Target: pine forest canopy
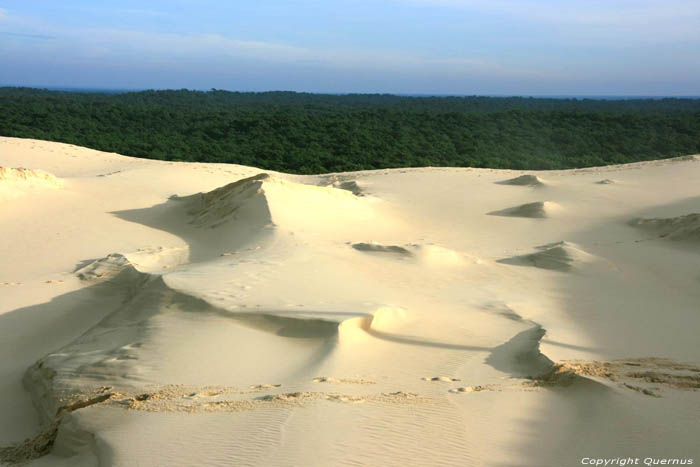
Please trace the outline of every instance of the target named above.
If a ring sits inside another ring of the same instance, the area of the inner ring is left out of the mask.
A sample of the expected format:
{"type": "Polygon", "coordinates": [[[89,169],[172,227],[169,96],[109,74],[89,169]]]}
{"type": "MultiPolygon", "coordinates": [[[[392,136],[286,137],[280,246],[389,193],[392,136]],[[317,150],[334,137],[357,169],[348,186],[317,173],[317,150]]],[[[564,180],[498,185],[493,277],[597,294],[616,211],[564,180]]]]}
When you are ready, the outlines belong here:
{"type": "Polygon", "coordinates": [[[700,153],[700,99],[688,98],[638,99],[615,100],[508,97],[418,97],[377,94],[334,95],[287,92],[242,93],[217,90],[207,91],[176,90],[115,93],[53,91],[28,88],[0,87],[0,135],[58,141],[126,155],[153,159],[244,164],[264,169],[303,174],[401,167],[434,166],[482,167],[520,169],[563,169],[623,163],[700,153]]]}

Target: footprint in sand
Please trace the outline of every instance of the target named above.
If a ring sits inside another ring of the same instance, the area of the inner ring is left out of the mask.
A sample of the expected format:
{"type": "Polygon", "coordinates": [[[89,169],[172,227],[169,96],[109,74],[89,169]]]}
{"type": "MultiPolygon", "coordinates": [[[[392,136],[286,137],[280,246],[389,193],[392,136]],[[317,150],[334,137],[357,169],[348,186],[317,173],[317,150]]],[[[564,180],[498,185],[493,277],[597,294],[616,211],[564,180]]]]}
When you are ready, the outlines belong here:
{"type": "Polygon", "coordinates": [[[313,379],[312,381],[316,383],[320,383],[343,384],[373,384],[375,382],[361,379],[343,378],[338,378],[322,376],[313,379]]]}
{"type": "Polygon", "coordinates": [[[276,388],[281,386],[281,384],[259,384],[257,385],[253,385],[249,386],[250,389],[259,390],[267,389],[272,388],[276,388]]]}
{"type": "Polygon", "coordinates": [[[447,392],[454,393],[461,393],[478,392],[483,391],[490,390],[490,388],[486,386],[476,385],[478,386],[468,386],[451,389],[447,392]]]}
{"type": "Polygon", "coordinates": [[[443,382],[449,382],[460,381],[460,380],[455,378],[444,376],[436,376],[432,377],[426,377],[420,378],[425,381],[438,382],[436,381],[443,382]]]}
{"type": "Polygon", "coordinates": [[[406,392],[402,391],[395,391],[397,392],[386,393],[382,393],[380,397],[377,398],[378,400],[388,402],[392,402],[404,400],[412,400],[419,399],[419,395],[415,393],[406,392]]]}
{"type": "Polygon", "coordinates": [[[364,403],[366,400],[363,398],[358,396],[344,395],[340,395],[333,394],[325,396],[327,400],[335,402],[348,403],[358,404],[359,403],[364,403]]]}
{"type": "Polygon", "coordinates": [[[197,398],[205,398],[214,397],[222,394],[222,392],[218,391],[213,392],[191,393],[183,397],[192,399],[197,398]]]}
{"type": "Polygon", "coordinates": [[[318,377],[313,379],[312,381],[317,383],[326,382],[330,383],[338,381],[336,379],[331,377],[327,377],[323,376],[324,377],[318,377]]]}
{"type": "Polygon", "coordinates": [[[308,399],[312,398],[316,395],[312,393],[302,392],[293,392],[295,393],[290,393],[271,395],[260,396],[255,400],[266,401],[284,401],[291,402],[299,400],[308,399]]]}

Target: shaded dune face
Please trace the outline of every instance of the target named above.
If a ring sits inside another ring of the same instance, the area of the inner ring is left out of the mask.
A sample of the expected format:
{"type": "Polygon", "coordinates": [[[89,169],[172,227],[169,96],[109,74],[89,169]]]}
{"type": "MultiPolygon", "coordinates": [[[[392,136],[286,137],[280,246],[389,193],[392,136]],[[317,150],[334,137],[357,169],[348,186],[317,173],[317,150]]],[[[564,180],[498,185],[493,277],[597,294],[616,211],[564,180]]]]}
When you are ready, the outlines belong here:
{"type": "Polygon", "coordinates": [[[192,223],[197,226],[215,228],[227,222],[248,223],[255,220],[290,230],[303,230],[307,228],[323,228],[327,231],[337,231],[354,223],[376,219],[370,200],[353,195],[351,191],[333,186],[322,187],[291,182],[263,173],[230,184],[207,193],[202,193],[177,199],[184,201],[192,223]]]}
{"type": "Polygon", "coordinates": [[[523,186],[540,187],[545,185],[544,180],[539,177],[535,175],[530,174],[526,174],[514,178],[502,181],[496,183],[504,185],[523,186]]]}
{"type": "Polygon", "coordinates": [[[655,234],[662,238],[667,238],[671,240],[682,241],[700,242],[700,213],[692,213],[690,214],[668,218],[637,218],[629,221],[629,225],[636,227],[655,234]]]}
{"type": "MultiPolygon", "coordinates": [[[[140,387],[152,381],[160,373],[157,355],[153,354],[153,340],[164,340],[187,347],[188,341],[180,342],[182,326],[193,326],[197,329],[218,328],[225,326],[228,330],[227,339],[253,343],[261,332],[286,343],[282,349],[269,351],[268,359],[283,359],[289,350],[297,349],[290,362],[303,363],[325,358],[337,341],[343,322],[333,319],[334,314],[321,312],[308,311],[302,316],[296,316],[290,312],[271,310],[237,313],[216,307],[203,300],[168,286],[164,276],[138,272],[129,264],[109,268],[109,273],[98,275],[91,273],[113,263],[122,255],[110,255],[102,260],[98,260],[78,270],[77,275],[92,285],[103,287],[115,287],[122,291],[123,303],[74,341],[42,358],[27,370],[23,380],[44,420],[52,420],[61,406],[62,395],[78,392],[87,387],[116,386],[127,388],[140,387]]],[[[362,320],[362,326],[371,327],[372,317],[356,314],[362,320]]],[[[237,362],[241,356],[227,356],[237,362]]],[[[344,320],[350,322],[358,318],[350,317],[344,320]]],[[[211,355],[216,360],[223,356],[211,355]]],[[[241,345],[242,350],[251,344],[241,345]]]]}
{"type": "Polygon", "coordinates": [[[413,256],[412,252],[403,247],[395,245],[385,245],[374,243],[366,243],[362,242],[358,243],[352,244],[352,248],[359,251],[373,253],[385,253],[397,255],[402,256],[413,256]]]}
{"type": "Polygon", "coordinates": [[[507,342],[494,348],[486,360],[487,363],[496,369],[511,375],[521,377],[535,377],[545,373],[551,369],[553,362],[540,352],[540,342],[546,333],[546,331],[538,325],[519,333],[507,342]]]}
{"type": "Polygon", "coordinates": [[[318,186],[335,188],[348,191],[357,196],[366,196],[364,182],[359,182],[352,174],[331,174],[318,177],[318,186]]]}
{"type": "Polygon", "coordinates": [[[514,217],[537,218],[541,219],[551,217],[559,210],[560,206],[556,203],[548,201],[541,201],[537,202],[528,203],[514,207],[487,213],[490,215],[499,216],[514,217]]]}
{"type": "Polygon", "coordinates": [[[74,272],[81,280],[86,281],[108,280],[113,278],[118,275],[127,268],[131,272],[136,272],[135,269],[124,255],[117,253],[113,253],[104,258],[87,262],[87,264],[81,265],[74,272]]]}
{"type": "Polygon", "coordinates": [[[499,263],[523,266],[533,266],[539,268],[564,272],[569,271],[580,264],[593,261],[594,257],[573,243],[563,241],[536,247],[537,252],[525,255],[511,257],[498,260],[499,263]]]}
{"type": "Polygon", "coordinates": [[[216,228],[227,222],[238,219],[241,215],[253,220],[249,217],[259,217],[263,223],[272,222],[271,215],[262,189],[264,181],[271,180],[270,176],[266,172],[252,177],[237,181],[206,193],[201,193],[177,199],[186,203],[191,224],[200,227],[216,228]],[[246,207],[250,209],[246,212],[246,207]]]}
{"type": "Polygon", "coordinates": [[[190,224],[197,227],[214,229],[227,224],[244,224],[271,225],[292,230],[324,226],[326,230],[336,230],[342,228],[342,224],[334,226],[333,221],[352,223],[375,218],[368,200],[356,196],[346,187],[305,185],[284,180],[262,173],[229,184],[211,191],[182,197],[176,196],[171,197],[173,207],[179,206],[184,208],[190,224]],[[320,216],[315,210],[322,210],[324,215],[320,216]]]}
{"type": "Polygon", "coordinates": [[[405,260],[410,260],[415,264],[426,267],[447,269],[464,266],[467,256],[461,253],[448,248],[432,244],[407,244],[403,246],[397,245],[390,245],[373,242],[360,242],[350,244],[354,250],[377,257],[390,258],[405,260]]]}

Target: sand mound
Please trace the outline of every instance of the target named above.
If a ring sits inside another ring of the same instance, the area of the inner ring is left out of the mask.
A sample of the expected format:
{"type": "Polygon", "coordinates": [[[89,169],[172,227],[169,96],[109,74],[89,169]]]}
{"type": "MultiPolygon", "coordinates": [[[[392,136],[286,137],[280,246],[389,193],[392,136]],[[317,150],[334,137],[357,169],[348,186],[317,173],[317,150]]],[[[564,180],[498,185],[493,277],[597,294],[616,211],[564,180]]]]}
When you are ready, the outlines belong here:
{"type": "Polygon", "coordinates": [[[129,261],[124,255],[118,253],[114,253],[103,258],[91,261],[77,269],[75,273],[81,280],[90,281],[100,281],[112,279],[127,269],[135,270],[129,261]]]}
{"type": "Polygon", "coordinates": [[[410,244],[405,246],[393,245],[388,245],[372,242],[351,243],[352,248],[359,251],[369,253],[376,253],[390,257],[396,257],[404,259],[412,258],[418,263],[425,266],[438,267],[459,266],[464,264],[464,259],[462,255],[451,249],[435,245],[410,244]]]}
{"type": "Polygon", "coordinates": [[[488,213],[490,215],[514,217],[541,218],[551,217],[556,211],[560,209],[559,205],[553,202],[545,201],[537,202],[528,203],[518,206],[488,213]]]}
{"type": "Polygon", "coordinates": [[[255,176],[234,182],[206,193],[200,193],[182,198],[176,197],[172,199],[185,201],[188,205],[188,213],[191,217],[190,223],[196,226],[215,228],[227,222],[243,217],[263,218],[266,222],[271,222],[271,218],[263,190],[263,182],[272,178],[267,174],[263,173],[255,176]]]}
{"type": "Polygon", "coordinates": [[[32,190],[49,188],[54,189],[63,187],[63,181],[50,173],[35,169],[15,168],[10,168],[0,167],[0,201],[20,197],[26,192],[32,190]]]}
{"type": "Polygon", "coordinates": [[[530,385],[546,387],[559,386],[568,386],[585,378],[593,378],[617,384],[621,387],[652,397],[662,397],[663,392],[670,389],[693,391],[700,389],[700,368],[694,365],[679,363],[663,358],[635,358],[621,360],[584,362],[580,361],[567,361],[554,364],[551,370],[534,378],[530,385]]]}
{"type": "Polygon", "coordinates": [[[357,196],[364,196],[364,187],[355,180],[351,179],[346,176],[331,175],[329,176],[325,176],[321,178],[320,186],[335,188],[348,191],[357,196]]]}
{"type": "Polygon", "coordinates": [[[544,186],[545,184],[544,180],[535,175],[527,174],[510,179],[498,182],[496,183],[504,185],[527,186],[544,186]]]}
{"type": "Polygon", "coordinates": [[[605,179],[595,182],[598,184],[606,185],[611,184],[615,184],[620,183],[616,180],[612,179],[605,179]]]}
{"type": "Polygon", "coordinates": [[[700,213],[692,213],[686,215],[669,218],[637,218],[629,222],[630,225],[648,230],[658,234],[659,237],[680,241],[700,241],[700,213]]]}
{"type": "Polygon", "coordinates": [[[325,186],[339,189],[344,190],[351,192],[354,196],[364,196],[364,190],[361,186],[357,181],[353,180],[341,181],[337,180],[332,183],[325,186]]]}
{"type": "Polygon", "coordinates": [[[366,243],[362,242],[352,244],[352,248],[359,251],[373,253],[387,253],[406,257],[413,256],[413,253],[407,249],[403,247],[395,245],[384,245],[376,243],[366,243]]]}
{"type": "Polygon", "coordinates": [[[357,196],[363,196],[363,190],[359,184],[355,181],[346,181],[344,182],[337,182],[332,185],[335,188],[346,190],[352,193],[357,196]]]}
{"type": "Polygon", "coordinates": [[[368,221],[375,217],[373,210],[367,198],[361,199],[344,189],[301,184],[285,181],[264,173],[232,183],[209,192],[175,199],[186,202],[191,224],[200,227],[216,228],[224,224],[237,222],[251,225],[271,225],[291,230],[308,229],[320,230],[335,229],[345,224],[368,221]]]}
{"type": "Polygon", "coordinates": [[[533,266],[540,268],[561,271],[566,271],[571,270],[575,263],[590,262],[595,258],[576,245],[572,243],[562,241],[536,247],[538,251],[535,253],[498,260],[498,262],[506,264],[533,266]]]}

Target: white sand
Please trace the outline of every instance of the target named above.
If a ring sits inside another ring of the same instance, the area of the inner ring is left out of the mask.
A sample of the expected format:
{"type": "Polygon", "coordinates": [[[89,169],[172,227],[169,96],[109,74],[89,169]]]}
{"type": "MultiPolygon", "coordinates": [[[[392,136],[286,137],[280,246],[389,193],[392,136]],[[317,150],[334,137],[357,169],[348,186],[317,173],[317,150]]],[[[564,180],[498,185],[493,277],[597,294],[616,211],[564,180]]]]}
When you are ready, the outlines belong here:
{"type": "Polygon", "coordinates": [[[426,466],[579,465],[582,457],[694,458],[700,462],[698,442],[700,414],[700,236],[700,157],[538,174],[502,170],[435,168],[372,171],[319,176],[293,176],[233,165],[176,163],[135,159],[62,144],[2,137],[0,141],[0,166],[5,168],[0,179],[0,459],[29,461],[31,465],[206,466],[426,466]]]}

